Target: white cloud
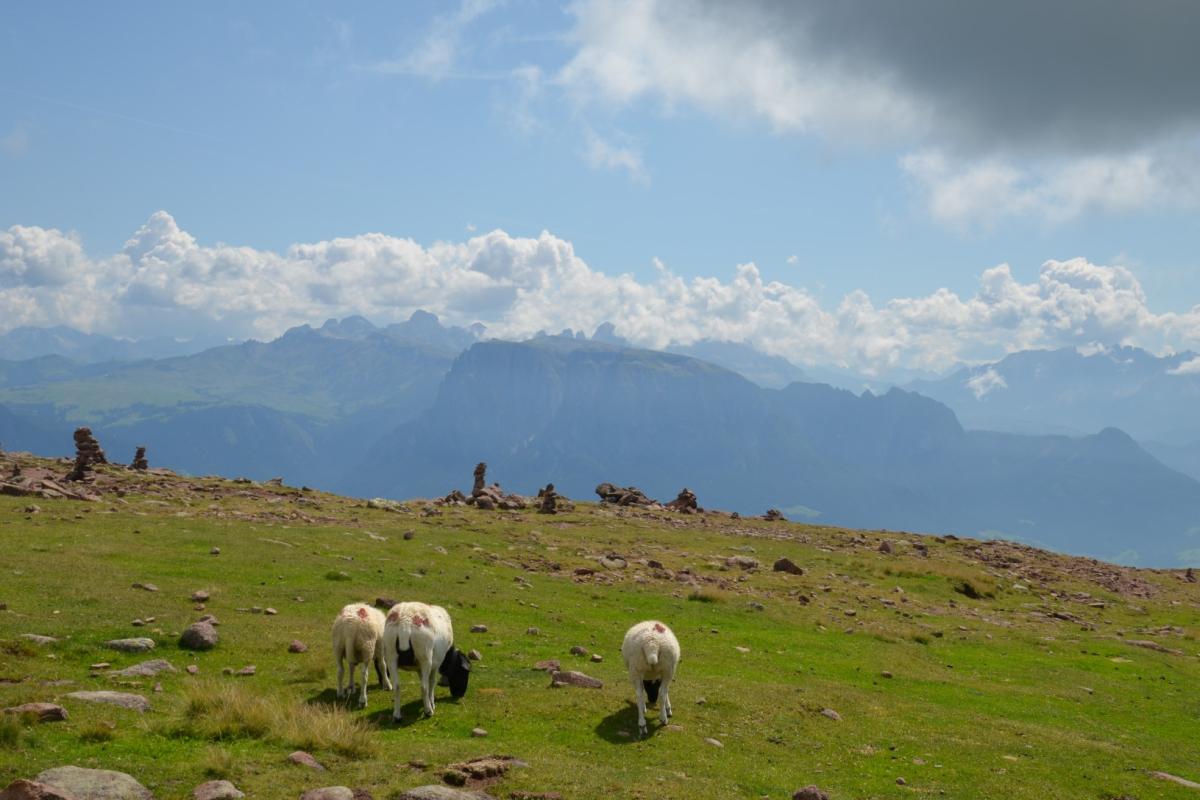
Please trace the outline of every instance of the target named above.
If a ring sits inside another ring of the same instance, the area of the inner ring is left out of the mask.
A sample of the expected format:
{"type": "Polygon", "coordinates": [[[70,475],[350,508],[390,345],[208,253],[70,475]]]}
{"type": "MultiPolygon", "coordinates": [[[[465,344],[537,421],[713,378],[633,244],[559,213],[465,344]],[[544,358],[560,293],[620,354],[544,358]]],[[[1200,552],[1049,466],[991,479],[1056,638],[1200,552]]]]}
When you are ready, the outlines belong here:
{"type": "Polygon", "coordinates": [[[633,180],[640,183],[647,183],[649,179],[644,167],[641,154],[630,146],[617,145],[601,137],[593,131],[587,130],[585,138],[585,157],[592,168],[616,171],[623,170],[633,180]]]}
{"type": "Polygon", "coordinates": [[[971,390],[978,401],[988,394],[998,389],[1007,388],[1007,383],[1003,376],[992,367],[989,367],[985,370],[975,374],[965,382],[966,387],[971,390]]]}
{"type": "Polygon", "coordinates": [[[452,13],[441,15],[434,19],[425,35],[416,45],[400,58],[371,64],[367,69],[387,74],[406,74],[423,76],[434,80],[465,76],[458,71],[463,48],[463,36],[469,26],[498,5],[498,0],[461,0],[457,9],[452,13]]]}
{"type": "MultiPolygon", "coordinates": [[[[293,325],[359,313],[381,323],[402,320],[418,308],[432,311],[455,325],[484,321],[493,335],[519,339],[540,330],[592,330],[605,321],[613,322],[618,334],[639,345],[657,347],[707,338],[744,342],[800,363],[836,364],[878,375],[892,369],[944,369],[961,362],[991,361],[1015,350],[1110,343],[1139,345],[1160,353],[1200,347],[1200,306],[1184,313],[1152,311],[1134,274],[1124,267],[1095,265],[1083,259],[1045,262],[1036,280],[1020,283],[1006,264],[982,271],[978,290],[968,297],[943,289],[925,296],[874,302],[865,292],[854,291],[829,308],[805,288],[764,279],[754,264],[737,265],[730,277],[680,277],[659,261],[651,280],[594,271],[569,243],[545,231],[535,238],[511,236],[498,230],[457,241],[427,245],[378,233],[293,245],[282,253],[221,244],[201,245],[164,212],[157,212],[129,238],[121,252],[104,258],[87,254],[76,236],[51,229],[16,226],[0,232],[0,330],[22,325],[67,324],[84,330],[136,337],[156,335],[272,338],[293,325]]],[[[980,382],[980,389],[996,389],[997,382],[980,382]]]]}
{"type": "Polygon", "coordinates": [[[1178,366],[1168,371],[1168,374],[1184,376],[1189,375],[1196,375],[1200,374],[1200,355],[1179,364],[1178,366]]]}
{"type": "Polygon", "coordinates": [[[797,265],[799,262],[799,257],[794,254],[786,257],[786,263],[789,265],[797,265]]]}

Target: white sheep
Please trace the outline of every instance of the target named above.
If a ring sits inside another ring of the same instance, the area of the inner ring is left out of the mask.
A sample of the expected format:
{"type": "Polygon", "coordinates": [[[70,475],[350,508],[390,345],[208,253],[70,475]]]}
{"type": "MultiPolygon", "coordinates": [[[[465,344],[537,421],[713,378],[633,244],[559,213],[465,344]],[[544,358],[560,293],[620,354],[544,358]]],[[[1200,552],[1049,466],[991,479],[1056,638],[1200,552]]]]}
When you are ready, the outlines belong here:
{"type": "Polygon", "coordinates": [[[362,664],[362,680],[358,692],[358,704],[366,707],[369,664],[374,663],[381,687],[390,690],[392,686],[385,669],[382,646],[385,618],[381,611],[362,603],[352,603],[344,607],[334,620],[332,631],[333,651],[337,668],[337,698],[342,699],[355,695],[355,675],[358,664],[362,664]],[[350,675],[348,687],[344,689],[344,670],[348,666],[350,675]]]}
{"type": "Polygon", "coordinates": [[[624,638],[622,646],[622,654],[635,690],[638,713],[638,729],[641,736],[648,733],[645,711],[647,696],[651,705],[658,701],[661,690],[660,720],[663,725],[667,724],[672,712],[669,696],[669,687],[681,658],[681,651],[679,643],[672,631],[661,622],[651,620],[638,623],[629,629],[624,638]]]}
{"type": "Polygon", "coordinates": [[[425,714],[432,717],[435,708],[434,695],[438,672],[447,679],[452,697],[460,698],[466,693],[471,665],[467,656],[454,647],[453,631],[450,616],[443,607],[416,602],[402,602],[393,606],[387,615],[383,638],[383,648],[393,686],[393,720],[401,721],[400,684],[398,671],[401,667],[418,671],[425,714]]]}

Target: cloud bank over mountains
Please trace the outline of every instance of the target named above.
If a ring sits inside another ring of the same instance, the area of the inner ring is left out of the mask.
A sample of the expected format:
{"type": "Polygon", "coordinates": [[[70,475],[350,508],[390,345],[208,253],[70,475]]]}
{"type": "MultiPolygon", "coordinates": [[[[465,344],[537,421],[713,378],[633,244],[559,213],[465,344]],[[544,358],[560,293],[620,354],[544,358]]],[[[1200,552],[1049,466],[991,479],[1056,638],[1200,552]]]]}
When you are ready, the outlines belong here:
{"type": "Polygon", "coordinates": [[[591,268],[570,243],[545,231],[536,238],[513,237],[499,229],[458,242],[428,244],[377,233],[292,245],[283,253],[224,244],[201,245],[165,211],[156,212],[131,236],[120,253],[101,257],[87,252],[77,235],[33,226],[14,226],[0,233],[0,328],[64,324],[86,331],[137,338],[163,335],[271,338],[294,325],[359,313],[382,324],[407,318],[415,309],[429,310],[458,326],[483,321],[492,337],[517,338],[569,328],[590,332],[607,320],[632,343],[655,348],[707,339],[743,342],[801,364],[834,364],[877,375],[890,369],[944,369],[960,361],[990,360],[1019,349],[1112,343],[1133,344],[1157,352],[1200,348],[1200,306],[1185,313],[1153,312],[1135,275],[1125,267],[1092,264],[1082,258],[1045,262],[1036,281],[1021,284],[1005,263],[982,271],[977,292],[967,298],[945,289],[924,296],[878,301],[857,290],[828,307],[806,288],[764,279],[754,264],[737,264],[731,277],[683,278],[658,261],[653,281],[591,268]]]}

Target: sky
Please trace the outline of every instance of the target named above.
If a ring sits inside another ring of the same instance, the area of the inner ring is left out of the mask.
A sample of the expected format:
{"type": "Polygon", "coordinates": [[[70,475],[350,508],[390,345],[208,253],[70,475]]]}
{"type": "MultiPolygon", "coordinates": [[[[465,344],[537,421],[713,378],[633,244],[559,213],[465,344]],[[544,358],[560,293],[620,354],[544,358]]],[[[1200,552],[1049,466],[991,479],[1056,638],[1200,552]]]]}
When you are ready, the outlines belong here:
{"type": "Polygon", "coordinates": [[[514,336],[614,322],[619,334],[648,347],[711,338],[744,341],[802,364],[834,364],[876,374],[892,369],[941,370],[1027,348],[1127,343],[1162,352],[1200,348],[1200,47],[1200,5],[1169,0],[1148,4],[1091,0],[970,4],[947,0],[818,3],[643,0],[414,2],[399,3],[12,4],[0,18],[0,328],[57,324],[130,338],[157,335],[271,338],[290,326],[358,313],[385,324],[423,307],[458,325],[482,320],[495,335],[514,336]]]}

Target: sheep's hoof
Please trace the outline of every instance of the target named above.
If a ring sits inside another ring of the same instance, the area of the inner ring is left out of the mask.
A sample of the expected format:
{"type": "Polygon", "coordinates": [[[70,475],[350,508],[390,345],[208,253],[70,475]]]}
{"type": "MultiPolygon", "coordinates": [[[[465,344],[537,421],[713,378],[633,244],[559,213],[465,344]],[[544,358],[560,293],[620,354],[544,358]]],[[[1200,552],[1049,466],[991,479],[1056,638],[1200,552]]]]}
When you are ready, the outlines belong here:
{"type": "Polygon", "coordinates": [[[643,723],[639,725],[638,731],[640,737],[648,736],[648,724],[643,723]]]}
{"type": "Polygon", "coordinates": [[[393,722],[399,724],[402,720],[402,716],[399,714],[393,714],[392,719],[393,722]]]}

